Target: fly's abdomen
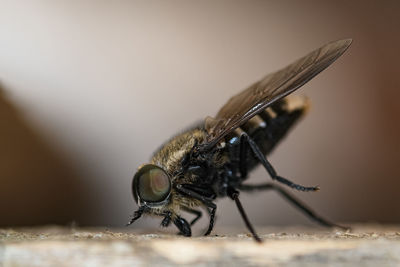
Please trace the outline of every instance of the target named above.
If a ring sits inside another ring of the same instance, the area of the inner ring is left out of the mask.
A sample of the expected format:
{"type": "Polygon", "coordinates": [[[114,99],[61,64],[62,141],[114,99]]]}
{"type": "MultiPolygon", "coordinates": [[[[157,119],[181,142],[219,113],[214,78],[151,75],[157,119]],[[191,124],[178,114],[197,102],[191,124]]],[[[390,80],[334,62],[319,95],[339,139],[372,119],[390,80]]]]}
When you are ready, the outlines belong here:
{"type": "MultiPolygon", "coordinates": [[[[230,159],[233,161],[240,161],[240,151],[239,136],[244,131],[253,139],[264,154],[264,155],[268,155],[275,147],[286,135],[292,126],[305,114],[309,107],[309,103],[308,98],[301,96],[288,96],[276,102],[248,121],[235,130],[232,134],[228,136],[226,140],[230,145],[230,159]]],[[[250,170],[255,167],[258,163],[249,149],[247,152],[246,161],[247,169],[250,170]]]]}

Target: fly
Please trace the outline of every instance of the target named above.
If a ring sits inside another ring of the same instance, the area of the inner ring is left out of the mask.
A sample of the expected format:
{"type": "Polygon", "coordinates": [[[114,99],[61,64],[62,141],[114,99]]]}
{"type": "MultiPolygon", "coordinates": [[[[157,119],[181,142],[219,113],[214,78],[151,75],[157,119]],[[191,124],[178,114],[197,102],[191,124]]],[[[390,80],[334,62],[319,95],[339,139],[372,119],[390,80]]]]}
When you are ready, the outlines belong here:
{"type": "Polygon", "coordinates": [[[351,43],[351,38],[329,43],[301,58],[284,68],[268,75],[233,97],[220,109],[215,118],[207,117],[202,124],[174,137],[160,148],[153,156],[149,164],[142,165],[134,176],[132,184],[133,195],[139,207],[128,224],[128,226],[145,214],[162,216],[161,226],[166,227],[172,223],[178,228],[180,235],[191,236],[191,226],[203,215],[199,208],[205,208],[209,214],[209,225],[205,235],[209,235],[213,229],[217,207],[214,201],[220,197],[229,197],[234,201],[246,226],[256,241],[262,242],[249,220],[239,198],[239,192],[248,191],[274,190],[319,224],[330,227],[342,227],[321,217],[277,184],[280,183],[298,191],[318,191],[318,187],[301,185],[279,175],[266,157],[285,136],[292,126],[306,113],[308,106],[308,98],[289,95],[306,83],[332,63],[347,50],[351,43]],[[275,183],[270,182],[257,185],[246,184],[247,174],[261,163],[275,183]],[[194,213],[195,217],[190,223],[182,217],[182,212],[194,213]]]}

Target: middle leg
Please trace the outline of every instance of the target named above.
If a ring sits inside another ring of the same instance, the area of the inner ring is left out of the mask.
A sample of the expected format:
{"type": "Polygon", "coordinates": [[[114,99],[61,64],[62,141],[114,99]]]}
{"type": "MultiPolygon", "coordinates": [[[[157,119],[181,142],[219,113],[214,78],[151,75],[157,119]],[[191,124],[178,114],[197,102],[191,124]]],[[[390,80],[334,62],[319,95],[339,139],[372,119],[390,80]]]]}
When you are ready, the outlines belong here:
{"type": "Polygon", "coordinates": [[[246,226],[251,233],[253,237],[257,242],[261,243],[262,241],[261,239],[255,231],[247,216],[243,207],[239,199],[239,192],[236,190],[232,188],[229,188],[228,192],[228,196],[233,200],[235,201],[235,205],[236,204],[240,214],[241,214],[242,218],[244,221],[246,226]]]}

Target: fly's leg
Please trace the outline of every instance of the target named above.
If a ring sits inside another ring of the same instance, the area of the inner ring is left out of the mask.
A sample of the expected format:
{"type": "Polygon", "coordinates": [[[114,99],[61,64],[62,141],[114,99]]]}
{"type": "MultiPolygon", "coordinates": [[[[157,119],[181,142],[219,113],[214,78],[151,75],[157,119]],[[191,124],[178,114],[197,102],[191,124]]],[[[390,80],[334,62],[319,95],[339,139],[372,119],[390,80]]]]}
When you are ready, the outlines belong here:
{"type": "Polygon", "coordinates": [[[333,223],[317,214],[310,208],[305,204],[285,190],[279,186],[271,183],[263,183],[265,184],[253,185],[247,185],[243,184],[238,187],[239,190],[249,192],[267,190],[274,190],[280,194],[284,198],[301,211],[312,220],[318,223],[323,226],[330,227],[335,227],[340,228],[344,230],[349,230],[350,228],[333,223]]]}
{"type": "Polygon", "coordinates": [[[191,226],[195,224],[202,216],[202,212],[197,210],[185,207],[186,208],[183,208],[184,211],[194,214],[196,216],[190,223],[191,226]]]}
{"type": "MultiPolygon", "coordinates": [[[[316,191],[320,189],[317,187],[307,187],[294,183],[289,180],[278,175],[274,168],[266,158],[255,142],[245,133],[243,133],[240,137],[240,142],[246,142],[249,146],[254,155],[260,162],[264,167],[270,175],[272,179],[284,184],[294,189],[301,191],[316,191]]],[[[245,162],[240,164],[245,164],[245,162]]]]}
{"type": "Polygon", "coordinates": [[[211,232],[213,228],[215,220],[215,216],[216,210],[217,207],[215,203],[213,203],[211,199],[204,196],[188,188],[187,187],[186,189],[184,184],[180,184],[176,186],[176,190],[181,193],[188,196],[198,200],[200,201],[209,209],[210,213],[210,220],[208,229],[205,234],[205,235],[209,235],[211,232]]]}
{"type": "Polygon", "coordinates": [[[184,236],[189,237],[191,236],[191,228],[189,223],[183,218],[179,216],[177,216],[173,221],[176,226],[179,230],[180,232],[178,233],[184,236]]]}
{"type": "MultiPolygon", "coordinates": [[[[179,232],[178,234],[181,235],[188,237],[192,236],[191,235],[191,227],[189,223],[183,218],[182,218],[179,216],[177,216],[173,221],[177,228],[178,228],[179,232]]],[[[172,220],[172,216],[171,212],[167,212],[163,215],[165,216],[161,223],[161,226],[164,227],[168,227],[170,224],[172,220]]]]}
{"type": "Polygon", "coordinates": [[[143,206],[142,206],[136,211],[135,211],[133,215],[131,220],[125,225],[128,226],[135,222],[138,219],[146,212],[146,208],[143,206]]]}
{"type": "Polygon", "coordinates": [[[164,216],[165,216],[161,223],[161,226],[164,227],[168,227],[170,224],[172,219],[171,216],[171,212],[166,212],[164,216]]]}
{"type": "Polygon", "coordinates": [[[261,243],[262,241],[260,237],[258,236],[248,218],[241,203],[239,199],[239,193],[238,191],[231,188],[229,188],[228,191],[228,196],[235,201],[235,205],[236,204],[240,214],[245,223],[246,226],[251,233],[253,237],[255,240],[256,241],[261,243]]]}
{"type": "Polygon", "coordinates": [[[213,229],[215,221],[216,207],[216,206],[213,202],[214,206],[209,207],[210,218],[209,225],[209,226],[205,234],[203,235],[205,236],[209,235],[213,229]]]}
{"type": "Polygon", "coordinates": [[[245,178],[247,175],[247,162],[246,158],[247,156],[247,152],[248,144],[247,146],[248,141],[244,138],[241,137],[240,140],[239,147],[240,145],[239,152],[239,160],[240,158],[239,165],[239,169],[241,177],[241,178],[245,178]]]}

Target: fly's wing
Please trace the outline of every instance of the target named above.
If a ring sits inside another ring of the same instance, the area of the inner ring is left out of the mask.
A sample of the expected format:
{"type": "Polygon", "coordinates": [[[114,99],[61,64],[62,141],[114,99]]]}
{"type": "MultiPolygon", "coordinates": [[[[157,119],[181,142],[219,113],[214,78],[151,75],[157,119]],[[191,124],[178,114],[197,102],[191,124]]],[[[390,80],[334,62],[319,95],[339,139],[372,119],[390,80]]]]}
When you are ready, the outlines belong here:
{"type": "Polygon", "coordinates": [[[301,58],[284,68],[268,75],[233,97],[222,107],[215,118],[207,117],[205,123],[205,128],[208,134],[206,142],[202,147],[204,149],[209,149],[229,133],[276,101],[288,95],[303,85],[335,61],[339,56],[343,54],[350,45],[352,41],[350,38],[329,43],[301,58]]]}

